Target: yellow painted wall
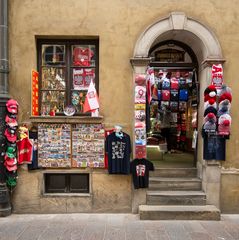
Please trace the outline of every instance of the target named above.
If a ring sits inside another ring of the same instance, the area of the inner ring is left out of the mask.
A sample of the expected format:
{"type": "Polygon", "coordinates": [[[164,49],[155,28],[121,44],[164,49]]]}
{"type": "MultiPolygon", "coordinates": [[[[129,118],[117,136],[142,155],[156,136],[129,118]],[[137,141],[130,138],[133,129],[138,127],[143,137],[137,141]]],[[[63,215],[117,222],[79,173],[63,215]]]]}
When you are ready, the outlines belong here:
{"type": "Polygon", "coordinates": [[[231,138],[227,145],[227,155],[224,167],[239,168],[239,124],[237,120],[239,116],[238,106],[239,100],[238,90],[239,86],[238,80],[239,28],[239,15],[238,0],[225,1],[221,0],[200,0],[196,1],[188,0],[103,0],[99,1],[87,0],[11,0],[9,12],[10,70],[9,82],[10,86],[10,95],[19,101],[20,107],[19,121],[29,120],[31,95],[30,86],[31,81],[30,74],[32,69],[36,69],[36,49],[35,36],[99,36],[100,42],[99,48],[100,70],[99,74],[100,88],[100,112],[104,117],[104,123],[108,126],[112,126],[117,123],[123,125],[127,133],[132,133],[133,121],[133,91],[132,70],[129,60],[133,55],[133,51],[136,41],[145,28],[157,20],[166,16],[173,11],[181,11],[199,21],[210,28],[216,35],[222,48],[223,55],[226,60],[224,67],[224,75],[225,81],[233,90],[233,100],[231,112],[233,121],[231,138]]]}

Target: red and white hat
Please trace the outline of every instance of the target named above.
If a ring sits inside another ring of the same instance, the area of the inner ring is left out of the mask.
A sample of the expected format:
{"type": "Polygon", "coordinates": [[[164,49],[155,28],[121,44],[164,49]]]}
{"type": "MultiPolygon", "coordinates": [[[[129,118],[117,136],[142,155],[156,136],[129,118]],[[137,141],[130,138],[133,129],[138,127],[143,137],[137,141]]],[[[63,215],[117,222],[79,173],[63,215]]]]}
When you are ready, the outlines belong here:
{"type": "Polygon", "coordinates": [[[6,105],[8,112],[15,114],[18,112],[18,102],[16,100],[12,99],[11,99],[7,101],[6,105]]]}
{"type": "Polygon", "coordinates": [[[230,134],[231,122],[231,116],[228,114],[224,114],[220,116],[218,120],[218,131],[219,135],[228,135],[230,134]]]}
{"type": "Polygon", "coordinates": [[[4,164],[6,167],[8,171],[13,171],[17,170],[17,162],[16,158],[11,158],[6,155],[5,154],[5,159],[4,164]]]}
{"type": "Polygon", "coordinates": [[[7,128],[4,133],[5,136],[9,142],[16,142],[17,138],[17,134],[15,133],[10,133],[7,128]]]}
{"type": "Polygon", "coordinates": [[[5,121],[8,126],[13,127],[17,127],[18,125],[17,120],[13,118],[10,118],[7,114],[5,120],[5,121]]]}

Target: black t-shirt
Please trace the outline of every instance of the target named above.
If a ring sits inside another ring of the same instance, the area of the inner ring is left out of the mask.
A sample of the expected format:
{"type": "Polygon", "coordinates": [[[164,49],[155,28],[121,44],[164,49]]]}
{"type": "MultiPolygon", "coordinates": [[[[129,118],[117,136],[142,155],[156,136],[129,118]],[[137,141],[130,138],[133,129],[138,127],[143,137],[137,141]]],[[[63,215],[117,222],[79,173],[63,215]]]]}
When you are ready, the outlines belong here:
{"type": "Polygon", "coordinates": [[[115,133],[111,133],[106,139],[105,151],[108,153],[108,172],[111,174],[129,174],[130,172],[130,161],[131,145],[130,138],[128,134],[124,133],[122,138],[116,136],[115,133]]]}
{"type": "Polygon", "coordinates": [[[148,187],[149,179],[149,170],[154,170],[154,165],[149,160],[142,158],[144,159],[134,159],[130,164],[130,170],[132,174],[133,178],[134,187],[135,189],[142,188],[146,188],[148,187]]]}
{"type": "Polygon", "coordinates": [[[37,145],[38,133],[33,131],[29,131],[29,140],[30,138],[33,142],[32,157],[32,163],[30,164],[28,164],[28,170],[30,170],[39,169],[38,164],[38,154],[37,145]]]}

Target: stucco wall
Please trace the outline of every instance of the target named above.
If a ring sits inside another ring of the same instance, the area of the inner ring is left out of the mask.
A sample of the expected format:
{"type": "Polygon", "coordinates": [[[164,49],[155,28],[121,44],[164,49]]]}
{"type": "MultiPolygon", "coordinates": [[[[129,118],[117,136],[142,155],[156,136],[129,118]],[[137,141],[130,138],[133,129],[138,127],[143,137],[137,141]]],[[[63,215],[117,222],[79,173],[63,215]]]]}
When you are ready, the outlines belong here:
{"type": "MultiPolygon", "coordinates": [[[[226,60],[224,67],[224,80],[233,90],[233,102],[231,112],[233,121],[231,138],[227,144],[226,162],[222,164],[226,170],[230,167],[239,168],[239,150],[239,135],[238,118],[239,112],[237,108],[239,101],[237,77],[238,73],[239,31],[239,9],[237,0],[227,1],[220,0],[216,1],[202,0],[197,1],[183,0],[179,1],[171,0],[127,0],[104,0],[100,1],[84,0],[79,1],[73,0],[11,0],[9,16],[10,60],[10,74],[9,79],[11,96],[18,100],[20,107],[19,121],[28,120],[30,113],[30,101],[31,97],[30,86],[30,75],[31,69],[36,69],[36,51],[35,36],[99,36],[100,42],[99,52],[100,66],[99,78],[100,104],[100,114],[104,116],[103,122],[107,127],[116,124],[121,124],[128,133],[132,133],[133,125],[133,93],[132,70],[129,60],[133,55],[133,51],[137,38],[147,27],[158,19],[166,16],[173,11],[183,11],[187,16],[192,17],[212,29],[221,44],[223,55],[226,60]]],[[[32,199],[27,199],[37,206],[47,200],[41,200],[34,196],[39,180],[40,172],[33,173],[21,172],[19,179],[19,185],[16,194],[19,198],[25,196],[25,185],[32,189],[32,199]]],[[[21,203],[16,203],[15,209],[23,209],[21,203]]],[[[100,176],[106,182],[107,174],[100,176]]],[[[222,186],[226,180],[222,177],[222,186]]],[[[127,188],[128,184],[122,184],[127,188]]]]}
{"type": "Polygon", "coordinates": [[[234,214],[239,213],[239,172],[234,170],[232,170],[229,172],[227,171],[222,173],[222,177],[221,200],[221,210],[223,213],[234,214]]]}
{"type": "Polygon", "coordinates": [[[91,190],[89,196],[82,196],[74,194],[66,196],[57,196],[43,195],[43,173],[47,171],[37,170],[30,172],[23,168],[20,168],[18,182],[17,186],[12,195],[13,212],[18,213],[60,213],[83,212],[118,212],[120,213],[131,212],[131,204],[132,200],[131,193],[131,177],[124,175],[110,175],[106,174],[106,170],[97,170],[93,171],[83,170],[74,170],[74,173],[79,172],[89,172],[91,180],[90,185],[91,190]]]}

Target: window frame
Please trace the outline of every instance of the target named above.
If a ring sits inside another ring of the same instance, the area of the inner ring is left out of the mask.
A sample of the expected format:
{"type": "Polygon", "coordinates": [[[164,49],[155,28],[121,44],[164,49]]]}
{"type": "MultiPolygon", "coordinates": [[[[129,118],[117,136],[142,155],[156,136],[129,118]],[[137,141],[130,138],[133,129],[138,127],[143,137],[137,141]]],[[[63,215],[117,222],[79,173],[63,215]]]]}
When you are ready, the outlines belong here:
{"type": "Polygon", "coordinates": [[[49,173],[44,173],[43,176],[43,194],[46,195],[76,195],[89,195],[90,193],[90,174],[88,173],[69,173],[51,172],[49,173]],[[64,188],[59,189],[59,191],[55,190],[51,190],[49,185],[50,177],[55,175],[56,177],[56,175],[60,176],[65,179],[65,183],[64,188]],[[86,177],[86,183],[87,187],[85,189],[81,190],[71,190],[72,183],[71,178],[73,176],[77,176],[79,177],[79,181],[81,181],[80,177],[86,177]]]}
{"type": "MultiPolygon", "coordinates": [[[[65,77],[66,86],[65,91],[65,97],[66,105],[71,105],[71,92],[73,89],[72,68],[95,68],[95,88],[99,97],[99,40],[98,36],[93,38],[89,38],[69,39],[59,39],[53,38],[49,39],[43,38],[36,38],[37,50],[37,67],[39,74],[39,112],[41,117],[42,99],[42,73],[41,69],[46,66],[42,66],[42,45],[52,44],[57,45],[65,45],[65,77]],[[84,66],[73,66],[72,61],[71,49],[72,45],[94,45],[96,54],[95,59],[95,67],[89,66],[90,67],[84,66]]],[[[81,113],[77,112],[72,116],[91,116],[91,113],[81,113]]],[[[61,116],[65,116],[63,112],[55,114],[61,116]]],[[[55,67],[64,67],[64,66],[60,65],[55,65],[55,67]]]]}

